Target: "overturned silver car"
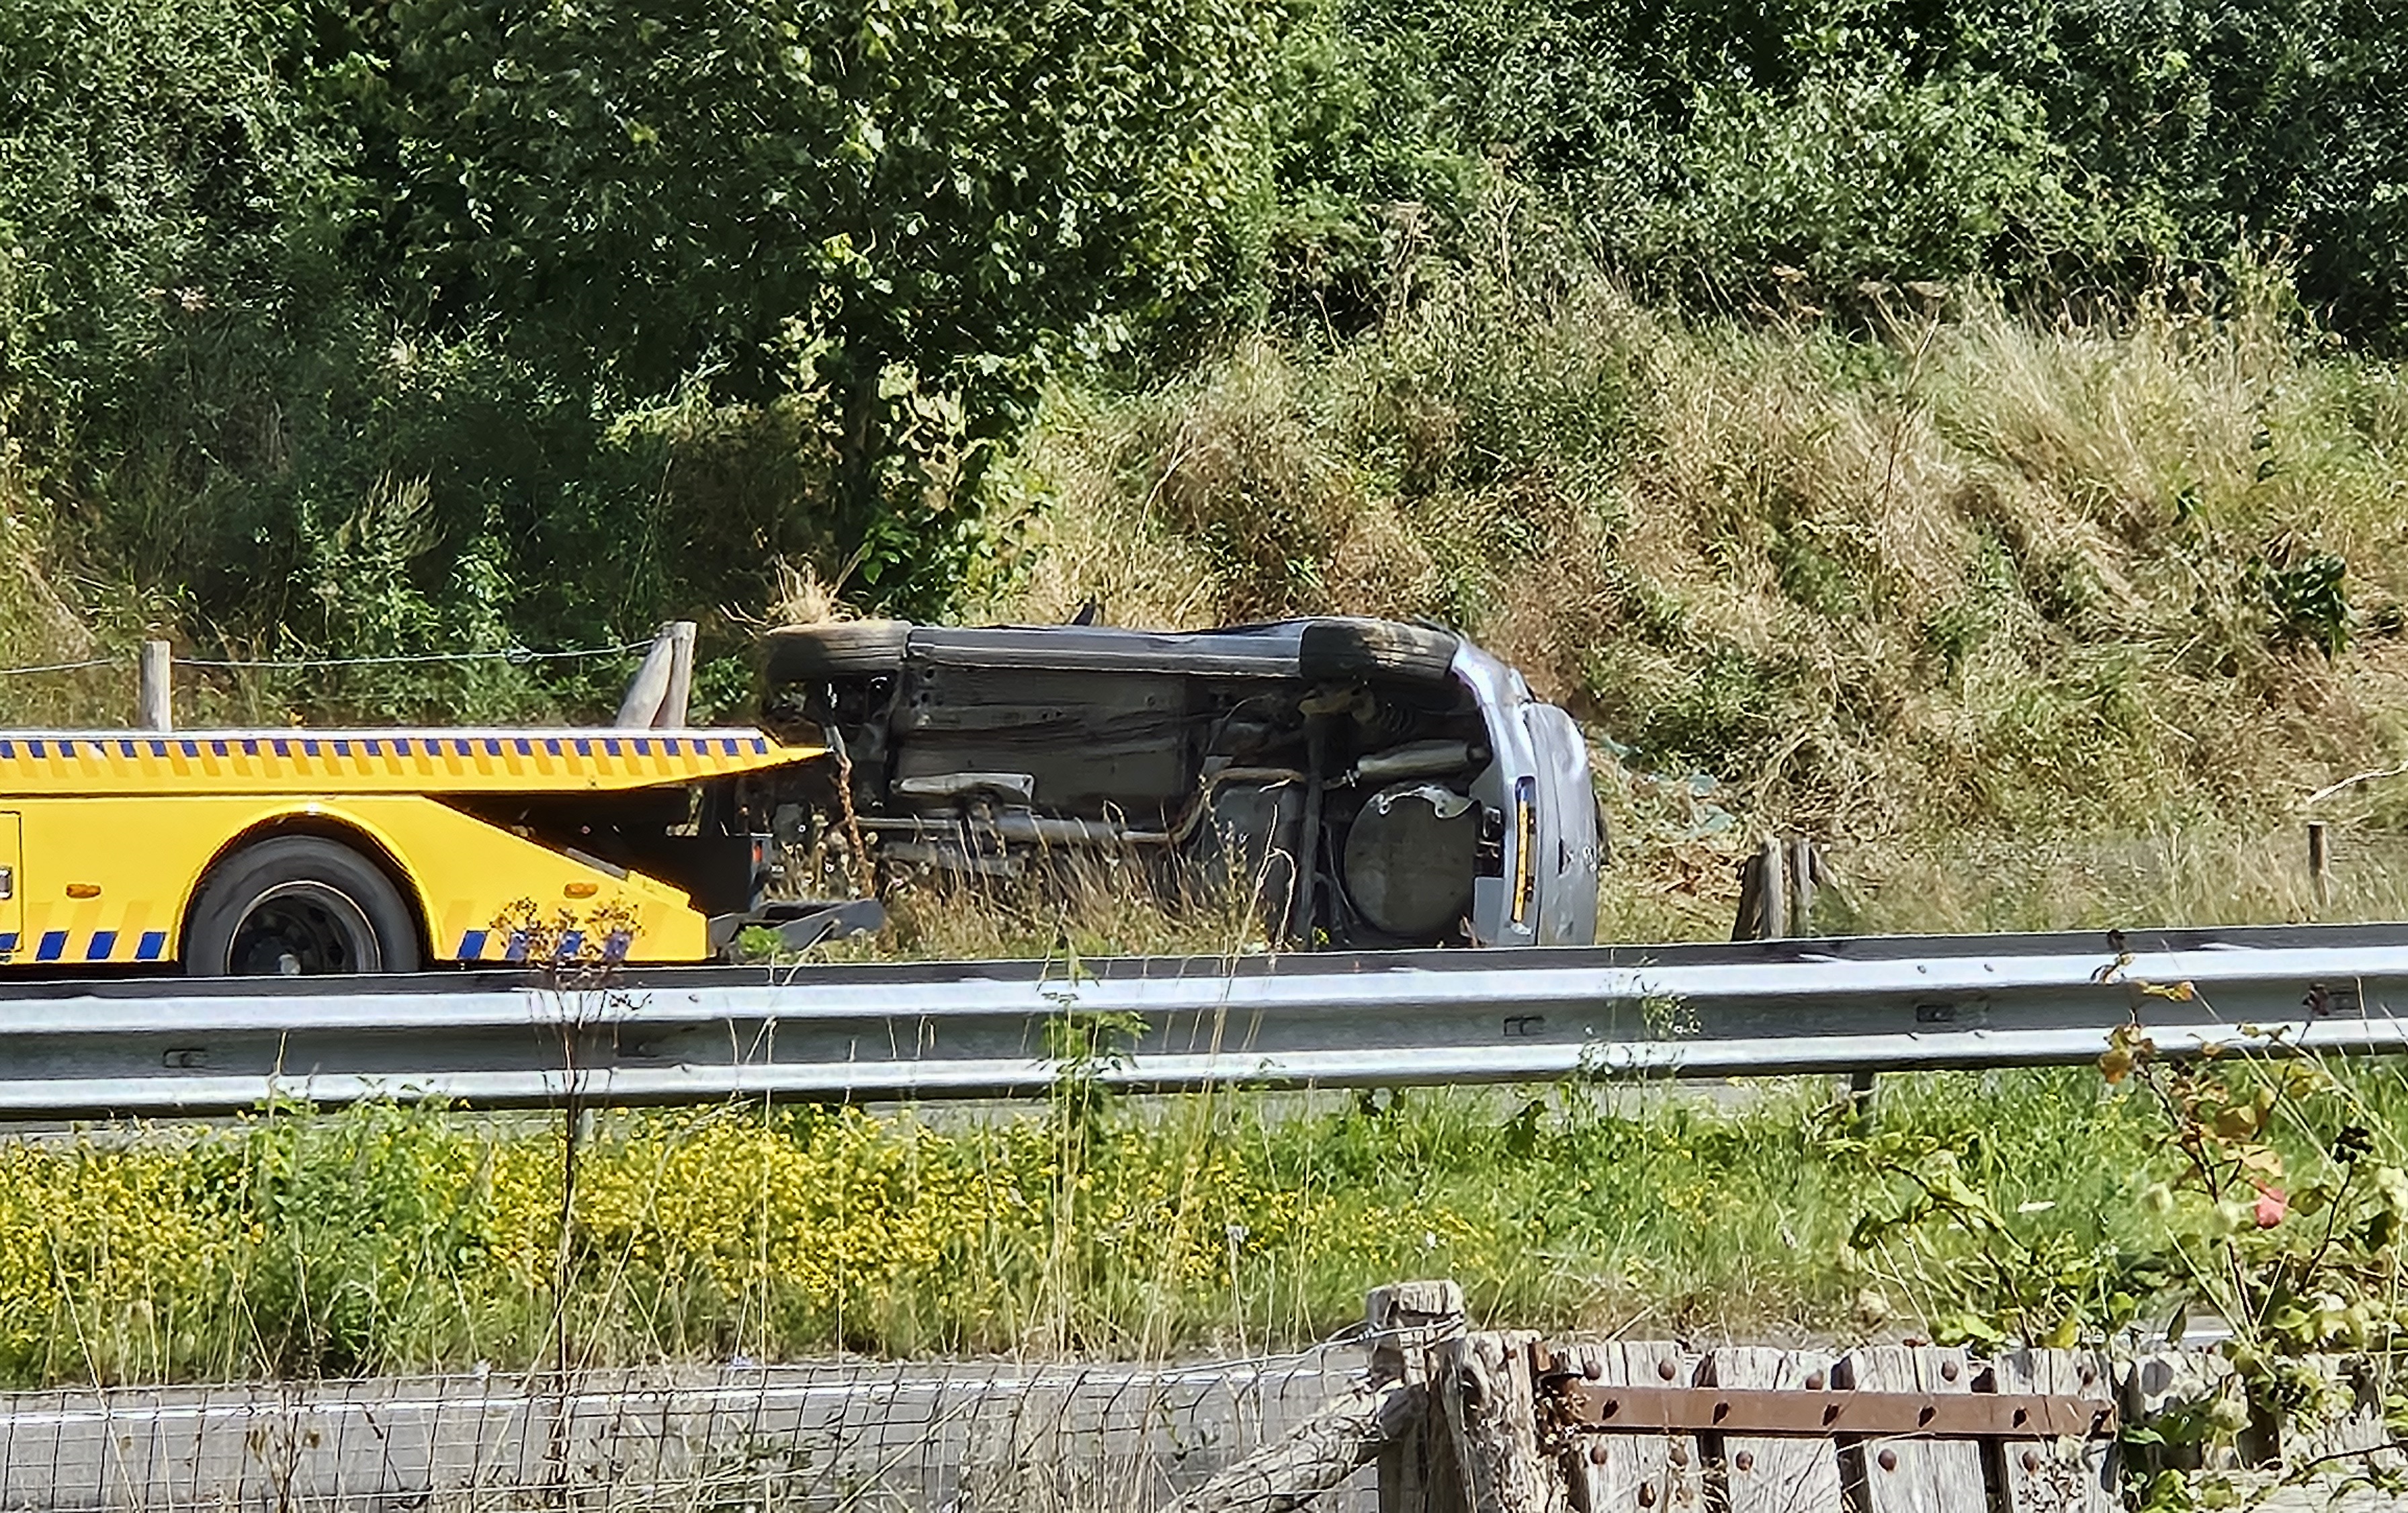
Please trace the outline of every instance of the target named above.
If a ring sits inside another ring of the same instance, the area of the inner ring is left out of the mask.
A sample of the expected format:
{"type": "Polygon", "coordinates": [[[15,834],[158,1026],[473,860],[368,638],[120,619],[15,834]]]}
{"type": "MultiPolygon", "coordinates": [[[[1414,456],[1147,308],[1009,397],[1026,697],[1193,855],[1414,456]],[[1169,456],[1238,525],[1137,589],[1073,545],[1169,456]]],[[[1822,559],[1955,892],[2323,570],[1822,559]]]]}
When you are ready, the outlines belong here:
{"type": "Polygon", "coordinates": [[[1602,835],[1583,735],[1566,711],[1536,699],[1514,669],[1448,631],[1370,619],[1319,618],[1182,633],[1079,625],[950,628],[881,620],[784,628],[764,637],[765,724],[793,738],[824,741],[841,755],[779,811],[788,853],[857,849],[849,862],[969,877],[1025,877],[1083,855],[1138,859],[1156,885],[1194,894],[1239,882],[1251,890],[1274,936],[1298,946],[1582,945],[1593,940],[1602,835]]]}

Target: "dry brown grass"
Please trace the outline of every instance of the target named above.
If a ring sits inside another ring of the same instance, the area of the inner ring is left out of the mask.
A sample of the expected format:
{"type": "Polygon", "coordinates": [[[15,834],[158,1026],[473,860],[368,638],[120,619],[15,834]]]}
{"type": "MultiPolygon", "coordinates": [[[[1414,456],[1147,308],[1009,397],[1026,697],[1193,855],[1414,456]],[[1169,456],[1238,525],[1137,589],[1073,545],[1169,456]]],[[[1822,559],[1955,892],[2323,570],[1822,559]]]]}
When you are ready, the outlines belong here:
{"type": "Polygon", "coordinates": [[[891,927],[878,935],[834,942],[819,950],[825,960],[986,960],[1052,956],[1066,960],[1125,954],[1216,956],[1256,954],[1271,949],[1262,921],[1246,904],[1252,891],[1238,887],[1189,893],[1166,893],[1136,858],[1111,854],[1055,859],[1025,877],[1004,878],[960,878],[943,874],[890,878],[880,892],[890,912],[891,927]]]}
{"type": "MultiPolygon", "coordinates": [[[[2408,391],[2394,369],[2335,352],[2286,311],[2273,278],[2236,307],[2208,312],[2158,301],[2112,327],[2017,318],[1974,293],[1869,337],[1820,325],[1692,327],[1638,307],[1601,282],[1533,294],[1467,278],[1367,340],[1316,356],[1258,340],[1181,382],[1117,402],[1063,395],[1025,460],[1049,499],[1018,593],[988,607],[1054,619],[1092,597],[1119,623],[1186,624],[1313,609],[1434,616],[1466,627],[1624,749],[1608,794],[1646,862],[1609,919],[1694,934],[1721,908],[1719,875],[1740,834],[1761,824],[1805,828],[1856,847],[1868,871],[1905,880],[1960,840],[2039,849],[2209,833],[2233,855],[2293,829],[2306,793],[2407,753],[2408,391]],[[2328,659],[2315,615],[2274,592],[2322,553],[2345,561],[2346,646],[2328,659]],[[1733,828],[1703,834],[1666,793],[1703,772],[1733,828]]],[[[2183,906],[2281,915],[2289,895],[2234,888],[2183,906]]],[[[2071,916],[2027,892],[2021,917],[2071,916]]]]}
{"type": "Polygon", "coordinates": [[[857,618],[853,609],[842,596],[842,577],[832,580],[824,577],[812,564],[780,558],[773,566],[776,592],[770,606],[768,622],[775,625],[799,626],[829,623],[857,618]]]}

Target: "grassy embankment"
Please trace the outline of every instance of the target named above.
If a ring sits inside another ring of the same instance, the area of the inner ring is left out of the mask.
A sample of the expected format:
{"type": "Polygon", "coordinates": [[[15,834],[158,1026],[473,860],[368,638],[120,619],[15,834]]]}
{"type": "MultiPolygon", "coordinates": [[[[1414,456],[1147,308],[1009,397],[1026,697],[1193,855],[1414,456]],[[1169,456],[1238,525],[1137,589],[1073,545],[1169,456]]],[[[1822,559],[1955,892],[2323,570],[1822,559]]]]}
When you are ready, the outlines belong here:
{"type": "MultiPolygon", "coordinates": [[[[2329,350],[2265,301],[2220,318],[2159,307],[2114,331],[2026,323],[1972,302],[1856,340],[1811,321],[1751,328],[1682,325],[1587,284],[1540,302],[1467,283],[1440,290],[1378,337],[1320,353],[1256,343],[1171,385],[1124,396],[1060,393],[1022,464],[1026,490],[1054,500],[982,608],[1041,619],[1096,594],[1118,621],[1186,622],[1318,607],[1446,617],[1509,655],[1592,723],[1621,847],[1600,927],[1622,939],[1711,935],[1727,927],[1729,864],[1756,826],[1802,826],[1830,839],[1853,883],[1833,927],[1923,929],[2307,917],[2295,834],[2317,789],[2399,760],[2408,533],[2398,501],[2408,400],[2395,370],[2329,350]]],[[[1368,1284],[1411,1273],[1461,1276],[1485,1309],[1519,1320],[1737,1334],[1887,1329],[1981,1304],[1979,1277],[1845,1244],[1892,1192],[1811,1084],[1738,1108],[1433,1092],[1312,1109],[1247,1096],[995,1120],[745,1111],[612,1120],[580,1157],[574,1218],[562,1235],[559,1142],[546,1135],[389,1111],[104,1146],[16,1145],[0,1153],[0,1374],[21,1380],[535,1363],[561,1332],[585,1359],[1021,1348],[1154,1352],[1311,1338],[1345,1321],[1368,1284]]],[[[1947,1144],[2000,1207],[2066,1254],[2118,1256],[2156,1222],[2134,1197],[2171,1160],[2162,1131],[2086,1073],[1917,1079],[1885,1091],[1879,1127],[1947,1144]]],[[[1068,917],[1021,899],[916,910],[896,949],[1227,949],[1226,922],[1166,921],[1104,892],[1068,917]]],[[[2318,802],[2344,835],[2335,917],[2408,915],[2384,841],[2408,781],[2374,778],[2318,802]]],[[[2397,1075],[2377,1067],[2358,1080],[2378,1139],[2396,1151],[2408,1120],[2397,1075]]],[[[72,617],[12,616],[24,660],[79,651],[72,617]]],[[[41,714],[105,717],[116,689],[70,683],[41,714]]],[[[49,606],[30,552],[15,597],[49,606]]]]}
{"type": "Polygon", "coordinates": [[[2300,822],[2312,812],[2342,834],[2335,916],[2401,918],[2408,904],[2395,835],[2408,779],[2371,780],[2309,803],[2327,784],[2397,763],[2408,742],[2408,390],[2396,368],[2344,354],[2295,323],[2272,286],[2221,317],[2157,305],[2113,330],[2015,320],[1973,298],[1928,312],[1900,292],[1885,338],[1853,338],[1822,322],[1700,327],[1666,319],[1590,282],[1536,300],[1472,282],[1446,287],[1377,337],[1322,355],[1258,343],[1176,385],[1117,400],[1064,397],[1030,454],[1030,471],[1060,503],[1034,525],[1032,564],[996,609],[1048,619],[1095,595],[1117,620],[1179,623],[1321,607],[1438,618],[1466,627],[1579,712],[1598,740],[1618,851],[1599,926],[1607,939],[1689,937],[1728,928],[1732,862],[1757,826],[1806,830],[1831,844],[1854,887],[1829,928],[1947,930],[2307,918],[2300,822]]]}
{"type": "MultiPolygon", "coordinates": [[[[1871,333],[1813,318],[1707,324],[1636,306],[1593,275],[1449,276],[1369,336],[1315,348],[1258,338],[1179,378],[1128,394],[1057,390],[1002,492],[1025,503],[1005,558],[965,586],[965,616],[1061,619],[1093,596],[1117,622],[1182,624],[1321,608],[1435,617],[1464,627],[1581,715],[1595,737],[1617,849],[1599,928],[1611,939],[1692,937],[1727,928],[1733,861],[1756,828],[1803,829],[1829,844],[1852,884],[1829,928],[1924,930],[2306,917],[2299,822],[2312,812],[2339,832],[2336,917],[2408,913],[2394,844],[2408,778],[2325,787],[2408,758],[2408,390],[2395,365],[2351,354],[2303,321],[2271,274],[2216,311],[2159,300],[2107,326],[2012,318],[1976,293],[1878,295],[1890,318],[1871,333]]],[[[0,605],[0,664],[124,655],[148,609],[80,569],[70,534],[45,539],[32,507],[13,510],[0,605]]],[[[0,680],[6,719],[108,724],[124,717],[130,673],[116,667],[0,680]]],[[[186,677],[197,718],[276,719],[275,688],[186,677]]],[[[1088,944],[1169,944],[1179,928],[1125,913],[1105,890],[1088,944]]],[[[1055,932],[1034,918],[922,927],[1041,950],[1055,932]]],[[[741,718],[732,686],[707,702],[741,718]]],[[[1217,946],[1217,921],[1186,933],[1217,946]]]]}

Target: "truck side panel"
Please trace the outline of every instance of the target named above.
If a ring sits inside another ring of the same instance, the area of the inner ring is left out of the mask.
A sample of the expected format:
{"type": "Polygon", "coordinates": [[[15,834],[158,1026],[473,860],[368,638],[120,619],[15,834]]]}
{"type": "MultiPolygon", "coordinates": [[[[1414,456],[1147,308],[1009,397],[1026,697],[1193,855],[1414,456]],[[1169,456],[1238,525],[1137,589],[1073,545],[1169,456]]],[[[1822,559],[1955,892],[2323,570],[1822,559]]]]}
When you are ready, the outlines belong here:
{"type": "Polygon", "coordinates": [[[403,794],[320,799],[270,796],[0,797],[0,840],[21,836],[7,899],[0,900],[0,962],[20,965],[170,963],[179,957],[187,916],[208,867],[241,837],[290,828],[358,837],[362,850],[389,858],[428,934],[428,956],[436,961],[508,959],[510,923],[530,918],[561,932],[633,927],[630,960],[687,963],[709,958],[708,923],[681,892],[653,878],[589,866],[423,796],[403,794]]]}

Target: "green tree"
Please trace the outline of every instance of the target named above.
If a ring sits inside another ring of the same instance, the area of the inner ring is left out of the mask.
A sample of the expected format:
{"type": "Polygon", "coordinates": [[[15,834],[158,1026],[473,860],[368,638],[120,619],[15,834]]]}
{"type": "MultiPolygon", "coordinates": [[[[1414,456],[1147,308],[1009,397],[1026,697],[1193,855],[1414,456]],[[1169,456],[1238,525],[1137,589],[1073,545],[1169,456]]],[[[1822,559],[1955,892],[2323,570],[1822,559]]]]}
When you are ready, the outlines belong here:
{"type": "Polygon", "coordinates": [[[714,398],[752,404],[798,397],[828,458],[842,536],[866,549],[859,578],[880,591],[903,589],[948,512],[973,499],[995,446],[1014,434],[1053,365],[1112,352],[1139,327],[1208,317],[1245,272],[1263,175],[1262,97],[1274,10],[1258,0],[603,0],[535,6],[408,0],[360,15],[363,44],[391,58],[376,95],[388,145],[380,234],[394,239],[400,287],[424,301],[423,318],[449,330],[504,321],[513,350],[621,396],[656,393],[698,374],[714,398]]]}

